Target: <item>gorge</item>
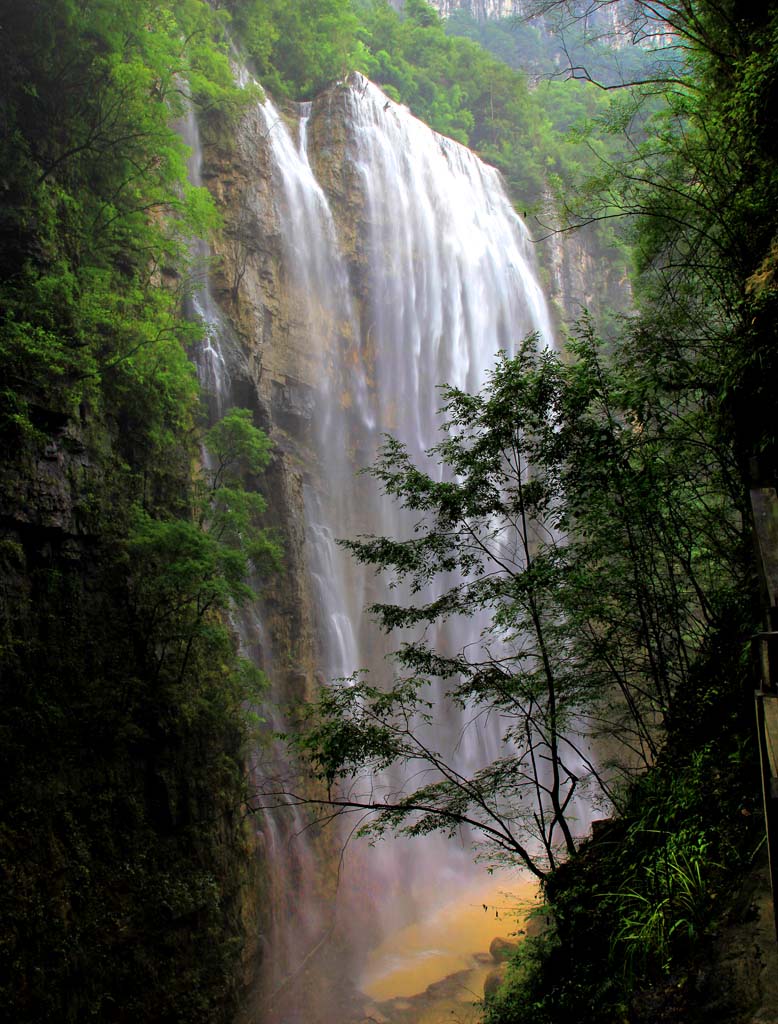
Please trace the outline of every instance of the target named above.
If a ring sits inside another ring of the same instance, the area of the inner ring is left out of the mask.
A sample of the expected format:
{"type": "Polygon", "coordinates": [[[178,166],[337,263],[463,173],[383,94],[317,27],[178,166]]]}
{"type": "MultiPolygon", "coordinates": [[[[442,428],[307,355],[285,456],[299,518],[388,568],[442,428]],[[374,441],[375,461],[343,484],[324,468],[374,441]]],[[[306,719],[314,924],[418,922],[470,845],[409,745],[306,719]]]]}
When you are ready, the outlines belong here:
{"type": "MultiPolygon", "coordinates": [[[[241,639],[272,679],[274,708],[315,692],[317,685],[365,670],[380,684],[392,647],[365,615],[365,605],[386,599],[383,584],[336,546],[335,538],[367,533],[400,535],[413,525],[355,472],[372,461],[384,432],[396,434],[419,461],[437,440],[439,383],[479,390],[499,350],[511,352],[525,334],[536,331],[545,345],[554,345],[551,315],[538,282],[529,235],[505,195],[499,176],[462,146],[434,133],[365,79],[357,75],[307,105],[279,110],[267,99],[244,117],[228,166],[190,130],[194,166],[212,185],[226,217],[217,274],[195,297],[195,308],[208,322],[207,339],[199,357],[201,379],[218,411],[237,403],[253,406],[277,447],[269,500],[285,541],[286,574],[266,589],[253,624],[242,618],[241,639]]],[[[256,820],[281,897],[269,952],[272,980],[264,983],[265,993],[287,988],[311,954],[324,940],[346,942],[345,960],[356,970],[356,953],[472,886],[477,877],[470,848],[430,838],[407,845],[395,840],[344,867],[343,889],[360,891],[371,903],[358,908],[352,896],[321,898],[328,868],[321,851],[310,850],[304,816],[290,808],[256,820]]],[[[466,718],[441,700],[436,716],[437,743],[455,755],[456,770],[469,774],[501,754],[500,723],[468,728],[466,718]]],[[[320,1007],[302,1006],[300,1020],[313,1021],[324,1011],[320,1007]]],[[[329,845],[344,843],[347,834],[333,827],[329,845]]],[[[267,767],[257,763],[257,784],[262,794],[267,767]]],[[[483,623],[462,624],[477,642],[483,623]]],[[[402,783],[384,781],[387,794],[402,783]]]]}
{"type": "Polygon", "coordinates": [[[442,1018],[494,1024],[757,1024],[774,1016],[774,940],[766,841],[775,813],[767,715],[753,717],[774,705],[771,507],[778,507],[775,103],[775,9],[694,0],[662,7],[661,30],[626,46],[632,17],[655,19],[654,4],[611,2],[564,6],[564,33],[514,20],[521,3],[358,0],[32,0],[0,10],[0,768],[0,1014],[21,1024],[439,1024],[442,1018]],[[569,74],[584,65],[604,88],[569,74]],[[540,887],[544,909],[523,920],[540,887]]]}

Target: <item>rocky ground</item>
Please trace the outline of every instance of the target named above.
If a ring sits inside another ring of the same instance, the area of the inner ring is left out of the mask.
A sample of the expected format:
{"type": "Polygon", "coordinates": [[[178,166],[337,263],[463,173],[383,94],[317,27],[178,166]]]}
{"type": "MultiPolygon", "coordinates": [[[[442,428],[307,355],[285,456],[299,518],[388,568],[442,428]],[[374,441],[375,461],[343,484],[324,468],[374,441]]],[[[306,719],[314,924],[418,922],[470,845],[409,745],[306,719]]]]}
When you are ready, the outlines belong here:
{"type": "Polygon", "coordinates": [[[734,907],[734,922],[721,932],[709,976],[704,978],[713,996],[711,1010],[715,1011],[720,1006],[725,1014],[734,1001],[735,1016],[731,1017],[733,1024],[778,1024],[778,946],[768,866],[765,856],[748,877],[734,907]]]}
{"type": "Polygon", "coordinates": [[[731,896],[730,905],[723,915],[724,922],[710,939],[705,952],[685,974],[670,977],[663,984],[635,994],[630,1010],[630,1024],[772,1024],[778,1024],[778,945],[766,853],[762,850],[762,857],[746,877],[739,891],[731,896]]]}

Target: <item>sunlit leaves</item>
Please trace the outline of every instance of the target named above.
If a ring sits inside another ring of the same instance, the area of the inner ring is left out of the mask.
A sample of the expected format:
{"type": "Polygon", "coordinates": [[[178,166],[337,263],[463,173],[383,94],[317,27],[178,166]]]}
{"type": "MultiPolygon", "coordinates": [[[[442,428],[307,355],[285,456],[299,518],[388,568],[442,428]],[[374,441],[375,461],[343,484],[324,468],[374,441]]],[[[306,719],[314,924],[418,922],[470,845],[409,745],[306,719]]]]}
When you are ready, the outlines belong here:
{"type": "Polygon", "coordinates": [[[188,328],[176,328],[176,296],[160,288],[159,270],[184,261],[189,237],[210,232],[219,220],[207,192],[187,185],[186,148],[172,125],[193,92],[195,101],[226,104],[242,102],[225,54],[220,19],[202,0],[135,0],[119,6],[100,0],[86,7],[58,0],[37,0],[24,19],[10,15],[4,22],[4,63],[0,76],[7,76],[3,110],[7,131],[3,140],[4,188],[13,200],[4,206],[5,232],[17,240],[16,252],[4,249],[2,300],[8,311],[5,370],[21,401],[47,389],[50,401],[70,410],[85,399],[98,404],[105,395],[114,407],[133,379],[146,388],[153,365],[168,379],[157,389],[162,397],[174,393],[182,409],[195,395],[179,352],[188,328]],[[53,376],[49,381],[37,347],[22,347],[10,324],[27,324],[29,338],[47,333],[53,376]],[[70,372],[55,372],[70,359],[70,372]]]}
{"type": "Polygon", "coordinates": [[[215,487],[225,481],[234,480],[244,473],[257,474],[267,467],[272,452],[272,443],[266,434],[254,427],[250,410],[235,408],[228,411],[216,424],[207,431],[204,439],[207,450],[214,463],[214,468],[210,471],[215,487]]]}

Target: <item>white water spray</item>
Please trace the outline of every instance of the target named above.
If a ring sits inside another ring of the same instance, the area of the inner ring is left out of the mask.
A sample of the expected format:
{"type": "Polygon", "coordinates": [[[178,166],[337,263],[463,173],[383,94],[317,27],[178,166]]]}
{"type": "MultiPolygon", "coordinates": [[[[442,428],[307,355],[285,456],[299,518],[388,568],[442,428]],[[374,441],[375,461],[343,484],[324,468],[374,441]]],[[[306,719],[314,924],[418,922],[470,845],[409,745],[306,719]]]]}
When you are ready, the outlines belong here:
{"type": "MultiPolygon", "coordinates": [[[[344,120],[346,141],[343,156],[360,210],[355,233],[345,244],[337,201],[315,175],[307,148],[317,149],[317,118],[329,115],[318,103],[300,107],[294,132],[269,100],[259,106],[257,141],[270,167],[274,221],[280,236],[280,277],[288,295],[295,336],[303,339],[316,384],[311,430],[316,466],[305,484],[307,559],[319,635],[319,673],[328,680],[367,668],[377,680],[389,672],[387,641],[363,614],[365,604],[389,599],[383,583],[337,548],[335,538],[367,533],[400,537],[408,534],[408,519],[368,482],[354,483],[354,472],[373,458],[384,431],[397,435],[417,463],[438,439],[440,383],[472,391],[482,387],[500,349],[512,353],[525,334],[535,330],[549,346],[553,341],[548,310],[534,271],[527,231],[509,203],[498,175],[465,148],[432,132],[365,79],[355,75],[346,87],[320,100],[344,120]]],[[[461,844],[437,839],[387,842],[359,859],[365,903],[375,936],[461,889],[472,876],[472,853],[464,835],[461,844]]],[[[275,968],[268,985],[293,988],[300,971],[331,929],[332,915],[316,895],[315,862],[299,811],[288,809],[294,819],[285,831],[271,815],[262,830],[269,857],[294,864],[280,867],[280,880],[301,900],[285,932],[280,920],[270,941],[275,968]],[[299,833],[295,855],[290,857],[289,836],[299,833]]],[[[441,703],[433,726],[465,775],[503,753],[497,720],[466,729],[460,712],[441,703]]],[[[204,348],[201,373],[217,395],[226,395],[230,381],[220,351],[221,317],[207,290],[200,292],[200,314],[218,342],[204,348]]],[[[285,1012],[284,1021],[314,1019],[300,1002],[285,1012]]],[[[463,625],[476,640],[485,621],[463,625]]],[[[374,783],[396,790],[401,781],[392,777],[374,783]]],[[[241,631],[244,638],[259,629],[257,618],[241,631]]],[[[193,162],[192,180],[199,182],[199,163],[193,162]]],[[[365,938],[352,934],[352,944],[365,946],[365,938]]],[[[444,629],[432,643],[445,643],[444,629]]]]}
{"type": "MultiPolygon", "coordinates": [[[[548,308],[535,274],[528,233],[507,199],[498,173],[464,147],[433,132],[361,76],[353,76],[346,98],[350,154],[364,204],[362,245],[368,269],[360,326],[361,351],[372,385],[373,412],[370,422],[363,422],[360,449],[374,453],[384,432],[390,432],[406,445],[413,463],[425,466],[425,452],[440,439],[439,386],[444,383],[472,392],[482,387],[500,349],[512,354],[526,333],[536,331],[545,345],[554,344],[548,308]]],[[[460,844],[439,837],[385,843],[369,854],[370,864],[387,896],[377,909],[386,930],[450,897],[472,882],[474,871],[469,837],[463,832],[460,844]]],[[[444,700],[442,683],[433,693],[435,720],[427,735],[432,746],[449,756],[456,770],[467,776],[505,752],[498,715],[466,727],[467,715],[444,700]]],[[[340,525],[340,536],[362,532],[401,538],[412,535],[412,519],[375,489],[362,488],[359,505],[340,525]]],[[[367,666],[375,678],[387,675],[387,642],[361,617],[353,631],[361,637],[360,657],[350,671],[367,666]]],[[[351,566],[351,578],[372,602],[416,602],[436,597],[435,588],[413,598],[401,589],[389,592],[367,567],[351,566]]],[[[433,648],[452,651],[451,633],[456,632],[457,650],[470,638],[475,645],[488,618],[476,616],[469,621],[449,622],[426,631],[433,648]]],[[[403,782],[392,774],[374,784],[388,793],[399,790],[403,782]]],[[[393,650],[411,635],[392,638],[393,650]]]]}

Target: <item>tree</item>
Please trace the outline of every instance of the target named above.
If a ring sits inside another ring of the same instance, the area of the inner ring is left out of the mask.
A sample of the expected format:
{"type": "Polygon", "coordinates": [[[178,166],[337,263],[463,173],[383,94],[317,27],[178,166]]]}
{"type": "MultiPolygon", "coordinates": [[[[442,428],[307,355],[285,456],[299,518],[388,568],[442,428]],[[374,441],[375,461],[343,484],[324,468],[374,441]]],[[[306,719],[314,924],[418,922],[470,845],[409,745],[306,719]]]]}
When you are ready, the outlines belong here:
{"type": "Polygon", "coordinates": [[[260,493],[246,488],[246,478],[259,474],[270,460],[271,442],[265,434],[252,425],[250,410],[234,408],[204,434],[205,464],[193,500],[193,519],[157,519],[138,506],[128,545],[134,575],[134,608],[146,646],[151,679],[168,678],[180,686],[185,680],[197,645],[230,643],[229,635],[220,619],[234,605],[242,605],[256,595],[249,579],[279,569],[281,550],[271,532],[260,524],[267,505],[260,493]]]}
{"type": "Polygon", "coordinates": [[[344,78],[352,68],[357,22],[348,0],[300,0],[294,3],[284,0],[228,0],[226,5],[233,15],[241,38],[263,84],[275,95],[308,100],[336,80],[344,78]]]}
{"type": "Polygon", "coordinates": [[[36,0],[28,10],[11,3],[2,4],[0,135],[4,197],[0,219],[3,316],[0,320],[0,361],[4,400],[0,428],[30,435],[35,407],[56,407],[61,415],[70,415],[83,403],[121,409],[129,392],[157,423],[196,405],[195,387],[181,345],[188,335],[172,290],[158,287],[161,268],[184,264],[188,238],[207,235],[219,220],[207,191],[187,185],[186,147],[172,125],[189,98],[200,106],[238,107],[247,101],[232,80],[218,18],[203,0],[130,0],[119,7],[103,0],[87,5],[61,0],[36,0]]]}
{"type": "Polygon", "coordinates": [[[620,805],[623,780],[654,762],[680,706],[689,714],[692,689],[701,701],[693,714],[705,714],[706,695],[691,686],[693,667],[731,617],[747,572],[746,541],[741,518],[730,510],[727,488],[733,474],[732,452],[707,434],[697,405],[647,409],[635,369],[607,356],[586,319],[566,361],[527,338],[514,358],[502,355],[479,395],[443,387],[444,439],[429,451],[430,468],[416,467],[402,444],[388,436],[371,474],[415,519],[406,538],[368,537],[342,542],[359,561],[391,574],[391,586],[404,586],[403,599],[370,608],[383,630],[400,634],[393,682],[385,689],[360,676],[326,687],[318,704],[303,713],[305,727],[295,744],[337,808],[375,811],[364,832],[416,835],[468,826],[498,855],[517,860],[540,878],[576,849],[578,799],[620,805]],[[500,721],[502,746],[497,757],[463,771],[460,759],[437,738],[449,702],[465,713],[476,732],[488,721],[500,721]],[[414,781],[412,792],[391,778],[392,765],[414,781]]]}
{"type": "Polygon", "coordinates": [[[409,539],[369,537],[343,543],[361,561],[375,566],[407,584],[414,603],[376,605],[371,610],[384,630],[423,630],[404,642],[396,655],[397,676],[385,693],[363,681],[343,681],[326,690],[298,745],[319,778],[330,784],[352,777],[351,788],[331,797],[337,807],[370,807],[378,813],[367,829],[379,833],[390,827],[411,836],[470,825],[496,854],[516,859],[539,877],[575,848],[574,802],[598,774],[575,737],[575,719],[586,698],[586,682],[572,664],[555,594],[565,573],[565,550],[558,533],[560,449],[556,427],[561,401],[562,366],[554,354],[538,351],[532,336],[514,359],[501,358],[480,395],[444,387],[445,438],[428,453],[434,465],[427,473],[412,464],[404,447],[389,436],[372,471],[388,495],[419,517],[409,539]],[[484,719],[500,717],[503,754],[467,775],[456,768],[451,751],[436,748],[430,693],[435,677],[445,682],[445,699],[468,711],[475,729],[484,719]],[[353,783],[367,764],[374,773],[398,762],[426,781],[413,791],[368,797],[353,783]],[[426,635],[436,625],[466,620],[478,625],[458,650],[437,649],[426,635]]]}
{"type": "Polygon", "coordinates": [[[643,770],[654,762],[678,708],[679,695],[690,693],[694,667],[720,629],[731,629],[733,609],[741,602],[749,574],[749,541],[732,446],[712,428],[708,410],[695,393],[666,396],[642,358],[650,351],[644,324],[624,323],[615,353],[609,355],[589,319],[584,317],[568,347],[573,358],[566,370],[559,440],[565,451],[563,520],[568,534],[567,553],[573,580],[560,595],[579,666],[600,680],[593,688],[619,697],[591,710],[603,719],[594,731],[617,737],[621,755],[631,748],[633,766],[643,770]]]}

